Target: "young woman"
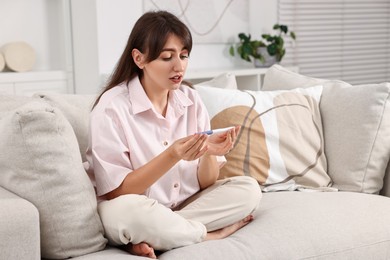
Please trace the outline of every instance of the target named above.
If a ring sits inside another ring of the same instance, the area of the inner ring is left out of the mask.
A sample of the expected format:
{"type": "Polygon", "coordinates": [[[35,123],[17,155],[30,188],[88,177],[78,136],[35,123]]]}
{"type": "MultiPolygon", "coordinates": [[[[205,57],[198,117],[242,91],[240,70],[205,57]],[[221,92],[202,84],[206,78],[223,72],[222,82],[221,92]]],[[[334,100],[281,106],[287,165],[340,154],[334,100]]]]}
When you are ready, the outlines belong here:
{"type": "Polygon", "coordinates": [[[155,250],[166,250],[213,239],[220,239],[228,236],[247,224],[253,219],[252,213],[258,205],[261,198],[261,191],[256,181],[248,176],[236,177],[217,181],[220,167],[224,164],[224,155],[232,149],[240,127],[238,126],[226,132],[209,136],[200,132],[210,129],[208,113],[195,90],[184,84],[183,80],[192,46],[192,39],[190,31],[177,17],[165,11],[146,12],[136,23],[129,37],[127,45],[107,86],[96,101],[90,117],[90,135],[87,156],[89,167],[88,171],[93,182],[99,199],[98,210],[110,244],[124,247],[131,253],[156,259],[155,250]]]}

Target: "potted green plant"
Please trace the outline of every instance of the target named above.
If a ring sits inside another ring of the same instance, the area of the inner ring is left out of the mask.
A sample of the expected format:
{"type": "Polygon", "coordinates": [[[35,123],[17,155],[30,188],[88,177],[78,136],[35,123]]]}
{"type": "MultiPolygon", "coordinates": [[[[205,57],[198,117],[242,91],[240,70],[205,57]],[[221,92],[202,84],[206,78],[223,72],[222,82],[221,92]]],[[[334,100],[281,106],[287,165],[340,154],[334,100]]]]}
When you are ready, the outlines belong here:
{"type": "Polygon", "coordinates": [[[284,25],[276,24],[272,28],[278,32],[274,35],[268,34],[262,34],[262,40],[253,40],[250,34],[240,33],[238,35],[240,41],[237,46],[232,45],[229,50],[230,56],[235,56],[235,49],[241,58],[249,62],[254,62],[256,67],[267,67],[272,65],[273,63],[280,62],[285,54],[284,37],[289,35],[294,42],[296,38],[296,36],[294,32],[288,30],[288,26],[284,25]]]}

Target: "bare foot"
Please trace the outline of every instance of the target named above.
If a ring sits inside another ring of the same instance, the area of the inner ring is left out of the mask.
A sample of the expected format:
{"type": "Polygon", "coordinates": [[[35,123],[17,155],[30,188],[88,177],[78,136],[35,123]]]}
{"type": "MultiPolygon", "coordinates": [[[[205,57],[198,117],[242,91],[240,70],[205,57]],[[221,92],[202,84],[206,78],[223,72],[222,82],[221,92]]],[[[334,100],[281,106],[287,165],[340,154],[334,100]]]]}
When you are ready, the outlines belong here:
{"type": "Polygon", "coordinates": [[[138,244],[134,244],[128,243],[130,244],[125,245],[124,249],[128,252],[134,255],[148,257],[154,259],[156,259],[156,256],[153,248],[149,245],[146,243],[142,242],[138,244]]]}
{"type": "Polygon", "coordinates": [[[205,240],[212,240],[221,239],[227,237],[235,232],[249,223],[254,219],[253,216],[254,215],[248,215],[248,216],[241,220],[231,225],[218,230],[207,233],[205,240]]]}

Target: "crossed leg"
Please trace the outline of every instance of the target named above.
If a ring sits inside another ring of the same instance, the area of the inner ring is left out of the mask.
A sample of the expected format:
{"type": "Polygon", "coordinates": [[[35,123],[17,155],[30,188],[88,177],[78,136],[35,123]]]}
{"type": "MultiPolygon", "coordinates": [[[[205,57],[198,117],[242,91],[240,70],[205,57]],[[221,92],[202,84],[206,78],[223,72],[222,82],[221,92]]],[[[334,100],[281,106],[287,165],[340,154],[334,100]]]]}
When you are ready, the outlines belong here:
{"type": "Polygon", "coordinates": [[[105,229],[106,235],[112,245],[122,246],[126,244],[125,250],[133,254],[156,259],[156,250],[164,251],[208,240],[222,239],[232,234],[249,223],[253,220],[252,212],[256,209],[261,198],[261,192],[257,183],[251,178],[243,176],[241,178],[235,177],[221,181],[197,194],[187,203],[183,203],[183,208],[173,211],[153,200],[141,195],[125,195],[109,201],[100,202],[98,208],[105,229]]]}
{"type": "MultiPolygon", "coordinates": [[[[227,237],[234,233],[238,230],[243,227],[249,223],[253,220],[253,217],[254,216],[250,215],[245,218],[231,225],[218,230],[212,232],[208,232],[206,236],[205,241],[209,240],[213,240],[222,239],[227,237]]],[[[156,256],[153,247],[152,247],[146,243],[143,242],[138,244],[133,244],[129,243],[129,244],[125,246],[125,250],[132,254],[140,256],[148,257],[152,259],[156,259],[156,256]]]]}

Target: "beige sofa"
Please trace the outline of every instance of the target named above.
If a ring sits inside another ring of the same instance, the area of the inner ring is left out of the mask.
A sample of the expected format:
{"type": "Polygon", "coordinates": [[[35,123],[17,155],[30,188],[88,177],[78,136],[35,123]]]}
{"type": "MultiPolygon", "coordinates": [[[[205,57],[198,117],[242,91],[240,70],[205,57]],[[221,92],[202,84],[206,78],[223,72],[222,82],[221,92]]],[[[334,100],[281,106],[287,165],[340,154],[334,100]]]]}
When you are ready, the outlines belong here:
{"type": "MultiPolygon", "coordinates": [[[[276,64],[268,70],[264,80],[263,90],[271,93],[296,92],[288,90],[322,85],[321,100],[318,106],[321,118],[321,128],[312,144],[322,143],[320,156],[325,160],[325,164],[317,163],[298,178],[289,178],[281,185],[268,185],[279,171],[270,171],[266,178],[256,173],[257,161],[249,161],[250,174],[259,180],[265,191],[253,222],[226,239],[201,243],[159,254],[159,259],[351,259],[390,259],[390,169],[389,165],[390,149],[390,84],[374,84],[362,86],[351,86],[344,82],[311,78],[291,72],[276,64]],[[325,169],[330,181],[306,180],[314,167],[320,172],[325,169]]],[[[72,257],[79,260],[94,259],[143,259],[107,245],[100,219],[96,211],[96,201],[93,188],[83,169],[88,123],[88,115],[93,96],[46,94],[41,93],[31,97],[0,96],[0,235],[0,259],[62,259],[72,257]]],[[[220,105],[226,110],[231,108],[228,103],[237,101],[221,97],[226,93],[239,97],[239,90],[221,88],[231,84],[234,77],[224,75],[218,79],[196,86],[210,111],[214,127],[222,122],[214,120],[220,105]],[[220,92],[221,98],[204,96],[213,95],[220,92]]],[[[268,103],[260,93],[252,93],[258,103],[268,103]]],[[[229,161],[240,160],[242,151],[228,157],[229,161]]],[[[225,175],[249,173],[234,171],[224,171],[225,175]]],[[[282,126],[278,126],[279,142],[283,137],[282,126]]],[[[229,123],[235,116],[228,114],[224,122],[229,123]]],[[[304,136],[299,142],[312,141],[311,137],[304,136]]],[[[250,146],[252,159],[258,155],[250,146]]],[[[309,148],[295,154],[309,154],[309,148]]],[[[250,144],[256,144],[259,140],[251,138],[250,144]]],[[[242,131],[250,131],[246,124],[242,131]]],[[[298,164],[301,157],[293,158],[298,164]]],[[[301,115],[292,114],[294,120],[301,115]]],[[[235,169],[233,164],[226,169],[235,169]]],[[[271,159],[269,170],[274,163],[271,159]]],[[[234,104],[241,108],[243,104],[234,104]]],[[[273,153],[270,147],[267,153],[273,153]]]]}

